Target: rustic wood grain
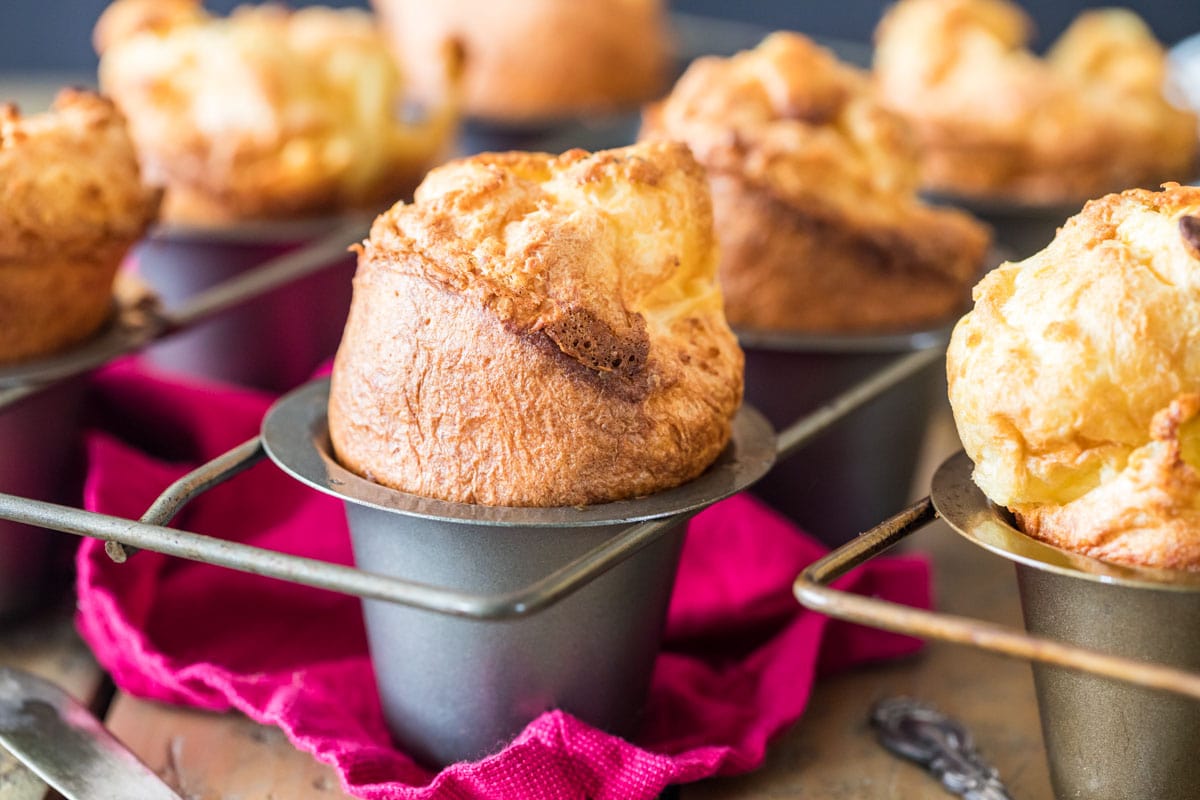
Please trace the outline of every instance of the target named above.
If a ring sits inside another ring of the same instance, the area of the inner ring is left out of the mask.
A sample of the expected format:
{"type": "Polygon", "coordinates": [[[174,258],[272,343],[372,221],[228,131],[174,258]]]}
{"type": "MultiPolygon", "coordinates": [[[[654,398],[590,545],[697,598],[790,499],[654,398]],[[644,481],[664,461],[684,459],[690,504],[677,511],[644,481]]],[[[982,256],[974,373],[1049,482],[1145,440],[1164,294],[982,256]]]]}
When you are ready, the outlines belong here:
{"type": "Polygon", "coordinates": [[[338,778],[332,769],[292,747],[279,730],[254,723],[239,714],[216,714],[162,705],[119,693],[106,720],[110,730],[187,800],[343,800],[349,797],[341,791],[338,778]]]}
{"type": "MultiPolygon", "coordinates": [[[[52,681],[86,704],[91,704],[103,682],[103,675],[90,653],[74,631],[70,605],[48,610],[29,619],[4,625],[0,630],[0,665],[22,669],[52,681]]],[[[41,800],[49,793],[46,785],[31,772],[22,766],[6,752],[0,749],[0,800],[41,800]]]]}

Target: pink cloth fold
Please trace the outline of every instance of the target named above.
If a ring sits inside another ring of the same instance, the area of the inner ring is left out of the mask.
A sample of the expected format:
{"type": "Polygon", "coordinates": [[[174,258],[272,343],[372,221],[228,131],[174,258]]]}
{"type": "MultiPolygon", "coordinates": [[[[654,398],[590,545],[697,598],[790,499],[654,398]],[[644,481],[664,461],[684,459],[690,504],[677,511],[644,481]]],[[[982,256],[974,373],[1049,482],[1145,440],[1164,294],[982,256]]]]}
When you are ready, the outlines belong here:
{"type": "MultiPolygon", "coordinates": [[[[78,552],[78,628],[120,688],[143,697],[213,710],[237,709],[259,722],[280,727],[297,747],[336,767],[348,792],[361,798],[653,798],[668,784],[749,771],[762,763],[769,740],[801,716],[818,673],[912,653],[919,645],[910,639],[829,620],[800,608],[791,596],[792,580],[825,549],[749,497],[737,496],[706,510],[690,524],[662,650],[655,667],[644,726],[633,742],[604,733],[561,711],[548,712],[535,719],[505,750],[477,762],[452,765],[434,775],[391,746],[383,725],[357,599],[145,552],[121,566],[109,562],[99,541],[87,540],[78,552]]],[[[97,432],[90,435],[86,507],[136,519],[167,484],[193,466],[253,436],[271,398],[253,392],[163,379],[126,360],[99,373],[94,383],[97,432]]],[[[190,530],[343,564],[352,560],[341,504],[306,488],[265,463],[195,501],[176,524],[190,530]]],[[[879,559],[843,579],[842,587],[919,607],[931,604],[927,562],[910,558],[879,559]]]]}

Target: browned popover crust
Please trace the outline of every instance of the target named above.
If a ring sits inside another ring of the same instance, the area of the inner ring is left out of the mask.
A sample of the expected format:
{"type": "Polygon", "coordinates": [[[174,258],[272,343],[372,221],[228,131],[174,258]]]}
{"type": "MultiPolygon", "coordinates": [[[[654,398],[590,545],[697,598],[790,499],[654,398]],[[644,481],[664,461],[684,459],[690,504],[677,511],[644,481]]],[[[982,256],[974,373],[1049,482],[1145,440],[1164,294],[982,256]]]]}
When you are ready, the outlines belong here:
{"type": "Polygon", "coordinates": [[[1026,532],[1065,548],[1096,558],[1165,568],[1200,569],[1200,188],[1168,184],[1162,192],[1131,190],[1093,201],[1063,226],[1049,247],[1022,262],[1000,266],[975,287],[976,307],[955,327],[947,357],[950,397],[962,443],[975,464],[974,478],[991,500],[1012,510],[1026,532]]]}
{"type": "Polygon", "coordinates": [[[106,10],[96,26],[95,41],[101,56],[99,81],[125,113],[149,179],[167,188],[163,217],[169,221],[196,224],[311,216],[353,209],[377,210],[409,194],[431,164],[437,161],[454,131],[456,104],[444,96],[423,123],[404,120],[404,83],[384,40],[365,11],[309,7],[292,12],[280,5],[241,6],[228,17],[209,16],[198,0],[116,0],[106,10]]]}
{"type": "Polygon", "coordinates": [[[523,0],[509,3],[492,0],[372,0],[404,67],[423,96],[435,96],[443,82],[438,51],[450,40],[460,43],[466,54],[463,107],[472,116],[507,123],[531,123],[633,107],[656,96],[665,87],[670,61],[664,0],[523,0]]]}
{"type": "Polygon", "coordinates": [[[137,160],[121,115],[108,100],[88,92],[66,89],[57,96],[51,112],[24,118],[13,105],[0,105],[0,365],[55,352],[87,338],[101,326],[112,310],[112,282],[125,252],[140,238],[157,213],[160,193],[142,184],[137,160]]]}
{"type": "Polygon", "coordinates": [[[961,211],[928,207],[917,199],[917,155],[905,123],[877,105],[867,76],[798,34],[775,33],[754,49],[729,58],[705,58],[695,61],[665,100],[646,109],[642,138],[684,140],[710,174],[717,234],[722,248],[720,274],[730,322],[737,327],[791,331],[840,332],[911,328],[944,319],[968,303],[968,288],[983,266],[989,239],[986,229],[961,211]]]}
{"type": "Polygon", "coordinates": [[[914,124],[923,146],[923,184],[933,190],[959,195],[1043,203],[1075,202],[1125,188],[1191,178],[1197,163],[1197,117],[1164,98],[1167,69],[1166,53],[1140,18],[1128,9],[1089,10],[1081,14],[1042,59],[1026,49],[1034,27],[1021,8],[1007,0],[900,0],[886,13],[876,33],[875,73],[883,101],[914,124]]]}
{"type": "Polygon", "coordinates": [[[436,168],[419,187],[413,204],[399,204],[377,219],[360,257],[351,312],[334,367],[329,408],[330,435],[339,461],[361,476],[407,492],[457,502],[517,506],[581,505],[645,495],[686,482],[700,474],[725,447],[742,393],[742,354],[725,321],[715,273],[716,252],[704,173],[681,144],[656,143],[591,154],[576,150],[557,156],[523,153],[485,154],[436,168]]]}

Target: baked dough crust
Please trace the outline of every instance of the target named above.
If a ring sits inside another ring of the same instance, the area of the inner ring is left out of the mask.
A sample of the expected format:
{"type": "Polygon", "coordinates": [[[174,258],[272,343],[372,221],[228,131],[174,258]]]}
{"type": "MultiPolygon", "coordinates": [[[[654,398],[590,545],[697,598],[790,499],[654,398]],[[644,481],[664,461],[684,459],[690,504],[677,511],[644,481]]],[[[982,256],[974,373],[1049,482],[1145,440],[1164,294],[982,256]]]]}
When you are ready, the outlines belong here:
{"type": "Polygon", "coordinates": [[[722,249],[720,272],[730,322],[738,327],[801,331],[865,331],[920,326],[956,314],[968,303],[968,289],[983,265],[989,238],[985,228],[960,211],[929,207],[917,200],[917,151],[906,124],[877,103],[867,76],[799,34],[774,33],[753,50],[728,58],[701,58],[692,64],[667,98],[645,110],[642,138],[685,141],[710,174],[717,231],[722,249]]]}
{"type": "Polygon", "coordinates": [[[329,407],[330,434],[338,459],[356,474],[403,491],[456,502],[517,506],[581,505],[647,495],[699,476],[729,441],[732,418],[741,400],[743,357],[723,316],[708,195],[703,172],[680,143],[653,143],[591,154],[576,149],[557,157],[530,153],[483,154],[434,169],[418,189],[413,204],[398,204],[377,219],[362,251],[346,331],[335,360],[329,407]]]}
{"type": "Polygon", "coordinates": [[[988,274],[975,290],[975,308],[955,327],[947,361],[950,397],[961,440],[975,464],[974,478],[991,500],[1012,510],[1028,533],[1092,557],[1167,568],[1200,569],[1200,318],[1200,188],[1166,184],[1164,191],[1131,190],[1089,202],[1080,214],[1068,220],[1048,248],[1022,262],[1006,264],[988,274]]]}
{"type": "Polygon", "coordinates": [[[149,179],[168,187],[163,217],[171,221],[202,224],[317,215],[358,208],[378,209],[409,193],[432,163],[437,161],[455,128],[456,105],[446,100],[420,124],[401,119],[404,85],[384,40],[369,15],[358,10],[311,7],[291,12],[279,5],[242,6],[225,19],[208,15],[197,0],[116,0],[100,17],[94,39],[101,56],[100,83],[126,113],[149,179]]]}
{"type": "Polygon", "coordinates": [[[448,42],[460,43],[465,53],[464,109],[473,116],[503,123],[524,124],[554,121],[567,117],[632,108],[658,94],[667,82],[670,58],[664,0],[522,0],[514,3],[489,0],[371,0],[405,70],[420,95],[435,98],[443,82],[438,51],[448,42]]]}
{"type": "Polygon", "coordinates": [[[1020,8],[1007,0],[900,0],[885,15],[876,32],[875,74],[883,102],[913,123],[923,147],[922,182],[927,188],[951,194],[1049,204],[1076,201],[1121,189],[1192,178],[1198,143],[1196,116],[1172,105],[1164,96],[1167,74],[1166,54],[1143,21],[1126,8],[1082,12],[1042,59],[1027,49],[1033,25],[1020,8]]]}
{"type": "Polygon", "coordinates": [[[126,251],[145,232],[158,210],[160,193],[142,184],[136,155],[120,114],[109,100],[82,90],[61,90],[50,112],[24,118],[13,105],[0,105],[0,363],[12,363],[57,351],[87,338],[101,326],[112,310],[112,280],[126,251]]]}

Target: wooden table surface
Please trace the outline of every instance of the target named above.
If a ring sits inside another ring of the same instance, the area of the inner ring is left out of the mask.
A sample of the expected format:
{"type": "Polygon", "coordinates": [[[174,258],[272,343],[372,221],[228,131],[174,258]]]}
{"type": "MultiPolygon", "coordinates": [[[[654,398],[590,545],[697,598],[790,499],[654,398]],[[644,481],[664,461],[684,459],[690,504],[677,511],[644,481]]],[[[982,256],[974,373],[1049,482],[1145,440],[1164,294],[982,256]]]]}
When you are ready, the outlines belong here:
{"type": "MultiPolygon", "coordinates": [[[[767,800],[771,798],[821,798],[825,800],[907,799],[945,796],[924,772],[887,754],[875,741],[865,719],[872,703],[883,696],[905,694],[929,701],[963,721],[975,734],[979,748],[996,765],[1016,800],[1051,800],[1029,666],[955,646],[932,644],[920,655],[902,662],[862,669],[820,681],[804,718],[772,744],[765,766],[751,775],[704,781],[677,789],[680,800],[767,800]]],[[[164,706],[119,693],[105,703],[107,680],[72,630],[68,607],[0,632],[0,663],[23,667],[56,681],[85,702],[104,707],[104,718],[114,733],[189,800],[332,800],[345,797],[332,770],[289,745],[278,730],[257,725],[237,714],[214,714],[164,706]]],[[[913,537],[912,548],[930,553],[935,565],[937,599],[940,609],[1020,626],[1019,608],[1011,565],[960,539],[939,522],[913,537]]],[[[0,800],[42,800],[48,791],[35,777],[3,756],[0,760],[0,800]]],[[[935,429],[918,482],[955,443],[942,418],[935,429]]]]}

